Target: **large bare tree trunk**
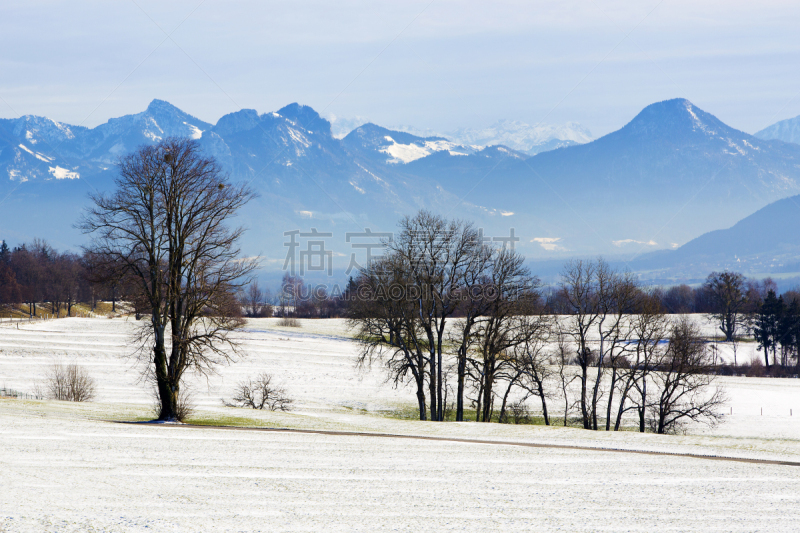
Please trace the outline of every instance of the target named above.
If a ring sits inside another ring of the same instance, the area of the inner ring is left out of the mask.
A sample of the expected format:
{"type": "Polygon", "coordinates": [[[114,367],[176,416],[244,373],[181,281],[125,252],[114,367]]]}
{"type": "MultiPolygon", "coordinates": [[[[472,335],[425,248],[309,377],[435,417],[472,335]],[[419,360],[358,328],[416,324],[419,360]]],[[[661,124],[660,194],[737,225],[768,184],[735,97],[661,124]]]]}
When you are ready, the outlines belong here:
{"type": "Polygon", "coordinates": [[[457,376],[456,421],[464,421],[464,398],[465,388],[466,366],[466,347],[461,347],[458,354],[457,369],[457,376]]]}
{"type": "Polygon", "coordinates": [[[580,399],[581,411],[584,429],[592,429],[591,422],[591,418],[587,406],[587,392],[588,370],[587,365],[582,365],[581,372],[581,397],[580,399]]]}

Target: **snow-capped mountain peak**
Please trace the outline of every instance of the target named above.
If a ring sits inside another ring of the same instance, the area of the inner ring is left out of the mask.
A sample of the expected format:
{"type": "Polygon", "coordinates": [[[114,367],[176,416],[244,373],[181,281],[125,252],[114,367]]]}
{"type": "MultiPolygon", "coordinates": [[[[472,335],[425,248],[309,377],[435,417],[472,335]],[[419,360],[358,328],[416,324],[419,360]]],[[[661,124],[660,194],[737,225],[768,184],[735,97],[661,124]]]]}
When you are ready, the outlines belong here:
{"type": "Polygon", "coordinates": [[[453,156],[464,156],[476,153],[481,147],[458,144],[442,137],[421,137],[405,132],[389,130],[371,123],[356,128],[342,140],[349,149],[362,153],[373,153],[386,154],[382,162],[392,164],[406,164],[428,156],[434,153],[445,152],[453,156]]]}
{"type": "Polygon", "coordinates": [[[70,126],[45,117],[30,115],[25,115],[14,121],[13,133],[18,137],[25,138],[28,143],[35,144],[42,142],[55,146],[67,140],[75,139],[75,134],[73,130],[81,131],[86,129],[79,126],[70,126]]]}
{"type": "Polygon", "coordinates": [[[460,128],[445,135],[459,143],[482,146],[501,145],[533,155],[542,151],[542,147],[548,149],[576,144],[581,144],[591,141],[593,137],[588,129],[578,123],[572,122],[561,125],[540,125],[532,126],[521,121],[501,120],[485,128],[460,128]]]}

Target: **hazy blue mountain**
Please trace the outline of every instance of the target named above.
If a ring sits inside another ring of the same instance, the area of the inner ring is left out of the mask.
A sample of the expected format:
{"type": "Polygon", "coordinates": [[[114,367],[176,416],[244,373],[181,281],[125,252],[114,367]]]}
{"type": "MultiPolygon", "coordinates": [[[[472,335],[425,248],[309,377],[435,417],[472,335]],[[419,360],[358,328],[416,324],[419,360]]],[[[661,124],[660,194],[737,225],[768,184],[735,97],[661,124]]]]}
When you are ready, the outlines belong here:
{"type": "Polygon", "coordinates": [[[553,245],[574,252],[610,253],[614,251],[630,254],[682,244],[709,230],[734,223],[745,216],[775,200],[800,192],[800,146],[757,138],[732,128],[682,98],[651,104],[621,129],[588,143],[541,153],[513,167],[493,172],[491,186],[481,190],[482,200],[510,211],[538,216],[540,228],[548,230],[535,236],[544,247],[553,245]]]}
{"type": "Polygon", "coordinates": [[[778,140],[791,143],[800,144],[800,116],[780,121],[766,128],[755,133],[754,136],[766,140],[778,140]]]}
{"type": "Polygon", "coordinates": [[[206,152],[216,157],[233,179],[248,182],[261,196],[242,213],[240,222],[249,227],[245,252],[265,255],[265,267],[279,268],[287,250],[283,233],[297,229],[335,232],[331,245],[344,269],[352,251],[344,232],[394,230],[397,219],[422,207],[450,216],[474,220],[488,235],[505,236],[514,228],[520,250],[531,258],[545,259],[577,254],[634,254],[680,245],[710,230],[732,224],[769,203],[800,192],[800,146],[773,140],[759,139],[732,128],[682,99],[651,104],[620,130],[588,143],[556,148],[533,156],[504,146],[479,147],[436,136],[422,137],[365,123],[340,140],[331,133],[331,124],[310,107],[294,104],[264,114],[247,108],[224,116],[212,126],[163,101],[154,100],[144,112],[117,118],[91,129],[65,125],[40,117],[0,120],[0,199],[0,234],[15,242],[42,235],[62,248],[85,242],[72,226],[89,192],[111,190],[117,156],[171,135],[195,137],[206,152]]]}
{"type": "Polygon", "coordinates": [[[573,146],[582,143],[572,140],[552,139],[541,144],[535,145],[525,151],[525,153],[531,156],[544,152],[566,147],[573,146]]]}
{"type": "Polygon", "coordinates": [[[665,277],[682,277],[703,276],[713,270],[729,269],[751,274],[800,272],[800,194],[771,203],[728,228],[711,231],[692,240],[675,250],[649,253],[630,263],[629,267],[665,277]]]}
{"type": "Polygon", "coordinates": [[[572,122],[561,125],[539,125],[533,126],[520,121],[508,120],[501,120],[486,128],[460,128],[444,135],[449,138],[462,144],[483,146],[502,145],[532,155],[564,146],[586,143],[593,139],[591,132],[580,124],[572,122]]]}

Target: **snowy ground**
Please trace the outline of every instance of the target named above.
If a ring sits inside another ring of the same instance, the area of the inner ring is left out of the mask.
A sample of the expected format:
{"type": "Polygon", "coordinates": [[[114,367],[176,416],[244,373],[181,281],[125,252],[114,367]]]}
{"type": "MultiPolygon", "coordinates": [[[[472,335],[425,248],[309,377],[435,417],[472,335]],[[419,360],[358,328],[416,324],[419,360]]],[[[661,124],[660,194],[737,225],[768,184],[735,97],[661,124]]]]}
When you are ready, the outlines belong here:
{"type": "Polygon", "coordinates": [[[594,432],[553,427],[463,423],[434,424],[388,418],[377,412],[414,406],[412,392],[384,385],[380,371],[360,374],[352,367],[355,348],[342,321],[303,321],[303,329],[277,328],[274,319],[252,320],[243,336],[246,357],[207,379],[193,379],[192,387],[200,415],[212,420],[235,416],[244,425],[383,433],[593,447],[594,451],[374,437],[121,424],[114,421],[144,419],[151,415],[151,396],[130,353],[129,334],[134,323],[120,319],[67,319],[0,327],[0,385],[29,393],[53,361],[80,362],[99,381],[98,400],[89,404],[11,400],[0,401],[0,531],[764,531],[799,531],[800,523],[800,467],[603,451],[619,449],[800,461],[800,384],[797,380],[722,378],[734,413],[711,432],[696,426],[683,436],[594,432]],[[267,370],[283,381],[298,403],[292,413],[263,413],[221,406],[239,379],[267,370]]]}

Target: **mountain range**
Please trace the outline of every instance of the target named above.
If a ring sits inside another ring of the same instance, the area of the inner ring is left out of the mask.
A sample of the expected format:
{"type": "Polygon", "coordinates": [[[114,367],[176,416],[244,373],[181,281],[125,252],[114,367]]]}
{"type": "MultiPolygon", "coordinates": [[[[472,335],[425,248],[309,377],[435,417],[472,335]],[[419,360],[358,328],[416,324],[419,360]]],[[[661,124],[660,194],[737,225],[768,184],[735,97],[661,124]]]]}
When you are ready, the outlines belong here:
{"type": "MultiPolygon", "coordinates": [[[[588,129],[577,123],[571,122],[560,125],[532,125],[519,121],[501,120],[487,127],[477,128],[458,128],[454,130],[439,132],[429,129],[421,129],[408,126],[396,126],[388,128],[398,132],[409,133],[418,137],[441,137],[460,145],[481,147],[497,145],[502,145],[528,155],[532,155],[562,147],[585,143],[594,139],[588,129]]],[[[334,137],[342,138],[355,129],[370,122],[362,118],[346,119],[331,116],[334,137]]]]}
{"type": "Polygon", "coordinates": [[[214,124],[204,122],[163,101],[155,99],[144,112],[112,119],[91,129],[33,116],[0,120],[0,237],[17,243],[40,235],[60,247],[72,247],[86,240],[72,226],[91,191],[107,191],[113,187],[114,161],[137,147],[170,136],[192,137],[235,179],[247,181],[261,196],[242,212],[239,221],[249,228],[244,251],[263,256],[265,269],[278,269],[285,262],[287,231],[316,229],[333,233],[328,242],[337,269],[345,270],[354,251],[346,232],[393,231],[398,218],[424,207],[448,216],[474,220],[488,236],[508,236],[513,228],[520,250],[531,258],[554,258],[585,254],[637,255],[654,249],[674,248],[712,230],[727,227],[776,200],[800,193],[800,145],[740,132],[681,98],[649,105],[621,129],[595,140],[573,124],[573,137],[553,143],[571,144],[531,156],[523,141],[532,139],[530,129],[506,122],[488,132],[462,130],[461,136],[419,135],[365,123],[343,137],[334,135],[330,123],[310,107],[294,104],[267,114],[245,109],[223,116],[214,124]],[[500,134],[511,145],[491,144],[500,134]]]}
{"type": "Polygon", "coordinates": [[[462,144],[493,145],[503,145],[518,151],[531,155],[563,147],[590,142],[593,138],[589,130],[577,123],[568,123],[560,126],[546,125],[533,126],[519,121],[501,120],[486,128],[460,128],[446,134],[447,137],[462,144]]]}

